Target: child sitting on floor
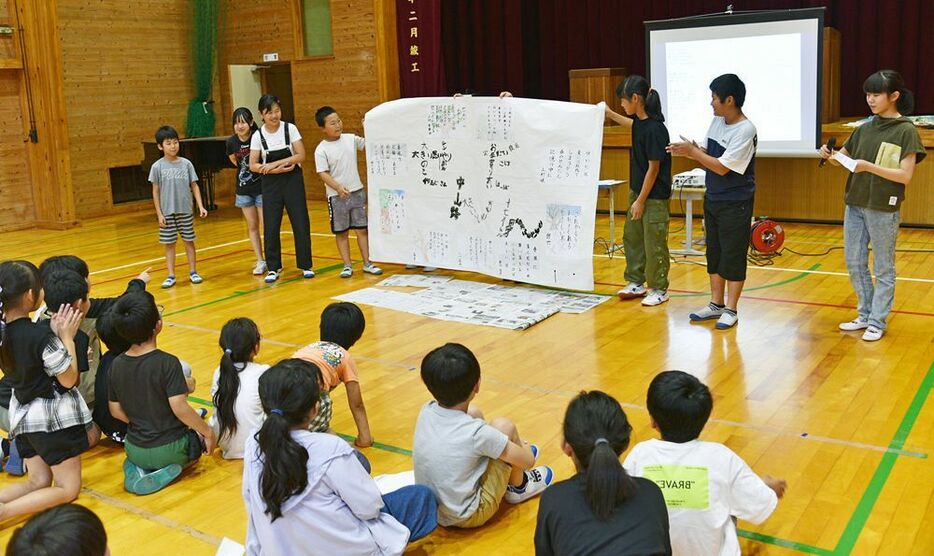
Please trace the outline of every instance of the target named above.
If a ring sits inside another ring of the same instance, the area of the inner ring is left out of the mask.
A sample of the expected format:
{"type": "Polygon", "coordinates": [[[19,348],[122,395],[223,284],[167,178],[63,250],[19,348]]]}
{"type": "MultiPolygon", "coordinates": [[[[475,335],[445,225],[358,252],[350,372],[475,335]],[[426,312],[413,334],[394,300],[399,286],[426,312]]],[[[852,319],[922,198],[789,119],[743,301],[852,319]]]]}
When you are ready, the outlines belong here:
{"type": "Polygon", "coordinates": [[[786,487],[785,481],[768,477],[761,478],[734,452],[722,444],[697,440],[712,411],[712,398],[709,389],[695,377],[682,371],[664,371],[654,378],[648,389],[647,404],[653,427],[659,431],[662,438],[644,441],[635,446],[624,461],[624,467],[630,474],[655,481],[661,488],[668,508],[672,554],[685,556],[701,554],[739,556],[741,552],[733,517],[759,524],[771,515],[786,487]]]}
{"type": "Polygon", "coordinates": [[[436,526],[437,506],[431,491],[422,486],[411,485],[382,496],[376,484],[354,457],[353,448],[334,435],[308,431],[319,404],[322,379],[309,363],[293,359],[283,361],[264,372],[258,382],[260,398],[266,417],[259,431],[247,435],[244,459],[242,489],[248,515],[247,536],[247,553],[274,556],[295,554],[300,546],[303,554],[313,555],[363,554],[402,555],[407,543],[429,534],[436,526]]]}
{"type": "Polygon", "coordinates": [[[227,322],[221,330],[219,345],[223,351],[219,367],[214,373],[211,390],[211,394],[215,410],[209,422],[217,437],[224,459],[242,459],[247,435],[261,426],[265,417],[259,397],[258,388],[259,378],[270,366],[255,363],[254,359],[260,348],[260,334],[256,323],[247,318],[236,318],[227,322]]]}
{"type": "Polygon", "coordinates": [[[196,461],[203,452],[210,454],[217,444],[214,433],[187,401],[189,391],[179,358],[157,349],[156,339],[162,328],[162,322],[152,295],[147,292],[137,292],[122,296],[113,308],[116,331],[132,345],[127,351],[115,359],[109,374],[109,404],[112,415],[129,424],[125,441],[124,486],[127,491],[140,495],[150,494],[165,487],[181,474],[182,468],[196,461]]]}
{"type": "MultiPolygon", "coordinates": [[[[9,410],[11,431],[18,452],[27,465],[29,477],[27,481],[10,484],[0,492],[0,521],[38,511],[74,500],[81,490],[81,466],[80,455],[98,440],[100,433],[93,425],[89,409],[75,388],[78,380],[74,339],[83,315],[70,304],[63,305],[53,317],[50,330],[33,322],[28,315],[38,309],[42,301],[42,291],[38,269],[28,261],[17,260],[0,262],[0,367],[12,386],[9,410]]],[[[87,304],[85,289],[84,298],[70,301],[87,304]]]]}
{"type": "Polygon", "coordinates": [[[420,376],[435,400],[426,403],[419,414],[414,435],[413,457],[415,482],[430,487],[439,501],[438,521],[440,525],[472,528],[481,526],[495,514],[502,500],[513,504],[525,501],[542,492],[553,480],[553,470],[545,465],[533,468],[539,449],[522,441],[514,424],[508,419],[500,417],[486,423],[479,409],[469,404],[479,391],[480,365],[473,353],[463,345],[449,343],[430,352],[422,361],[420,376]]]}
{"type": "Polygon", "coordinates": [[[352,303],[342,302],[328,305],[322,313],[320,323],[320,341],[311,344],[297,351],[292,357],[310,362],[318,366],[321,371],[323,382],[321,392],[321,401],[316,417],[310,425],[313,432],[325,432],[329,430],[332,413],[332,401],[329,393],[342,383],[345,385],[348,402],[358,430],[358,435],[354,443],[359,447],[369,447],[373,443],[360,386],[357,369],[354,360],[348,350],[359,340],[365,330],[365,317],[359,307],[352,303]]]}

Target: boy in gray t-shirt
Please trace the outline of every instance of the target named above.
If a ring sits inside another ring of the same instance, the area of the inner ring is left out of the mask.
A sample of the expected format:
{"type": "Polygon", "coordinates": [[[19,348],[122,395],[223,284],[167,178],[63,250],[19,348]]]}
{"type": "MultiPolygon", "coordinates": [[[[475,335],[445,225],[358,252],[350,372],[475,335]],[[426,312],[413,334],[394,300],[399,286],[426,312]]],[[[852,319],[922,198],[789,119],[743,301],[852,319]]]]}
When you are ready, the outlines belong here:
{"type": "Polygon", "coordinates": [[[207,217],[207,212],[202,203],[197,175],[191,161],[179,156],[179,139],[177,131],[170,126],[163,126],[156,131],[155,138],[158,147],[165,155],[151,166],[148,180],[153,184],[153,199],[160,228],[159,240],[165,247],[168,276],[162,283],[161,288],[169,288],[175,285],[175,260],[177,235],[181,235],[185,248],[190,270],[189,275],[191,283],[200,284],[203,280],[196,270],[195,234],[193,224],[193,215],[192,194],[197,205],[199,217],[207,217]]]}
{"type": "Polygon", "coordinates": [[[481,526],[495,514],[502,500],[513,504],[525,501],[539,494],[553,482],[553,470],[546,466],[533,467],[539,449],[522,441],[514,424],[507,418],[497,418],[488,423],[484,421],[482,413],[469,403],[478,393],[480,377],[479,363],[473,353],[463,345],[449,343],[430,352],[422,361],[421,377],[435,399],[424,406],[418,416],[413,443],[413,455],[415,482],[430,487],[438,501],[438,524],[472,529],[481,526]]]}

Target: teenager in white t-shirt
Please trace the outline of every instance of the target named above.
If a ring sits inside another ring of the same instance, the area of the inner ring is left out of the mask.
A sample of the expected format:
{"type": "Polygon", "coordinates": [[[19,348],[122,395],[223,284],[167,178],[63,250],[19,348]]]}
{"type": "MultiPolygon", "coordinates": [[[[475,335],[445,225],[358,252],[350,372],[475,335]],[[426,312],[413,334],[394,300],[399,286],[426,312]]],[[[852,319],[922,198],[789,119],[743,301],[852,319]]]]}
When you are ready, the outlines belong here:
{"type": "Polygon", "coordinates": [[[668,508],[672,554],[688,556],[704,555],[737,556],[741,555],[734,519],[738,518],[759,524],[771,515],[786,487],[784,480],[758,476],[738,455],[722,444],[697,440],[712,411],[712,399],[709,389],[695,377],[682,371],[666,371],[657,375],[649,386],[647,404],[653,426],[661,433],[662,439],[644,441],[634,447],[622,465],[632,475],[652,479],[661,489],[668,508]]]}
{"type": "Polygon", "coordinates": [[[353,274],[349,243],[349,230],[354,228],[363,261],[362,272],[378,275],[383,271],[369,260],[366,205],[367,196],[357,168],[357,151],[365,148],[365,138],[343,132],[341,118],[334,108],[325,105],[317,110],[315,118],[325,137],[317,146],[314,154],[317,173],[325,183],[332,231],[335,235],[337,246],[344,265],[339,277],[348,278],[353,274]]]}
{"type": "Polygon", "coordinates": [[[747,259],[755,189],[755,156],[757,145],[757,132],[755,126],[742,111],[746,95],[746,86],[736,74],[724,74],[714,79],[710,84],[712,108],[714,115],[703,147],[681,136],[682,141],[673,143],[667,148],[671,154],[692,159],[703,165],[706,171],[705,177],[704,218],[706,237],[706,259],[711,289],[711,299],[708,305],[690,314],[690,321],[717,320],[715,328],[722,331],[731,328],[738,323],[738,302],[746,279],[747,259]]]}

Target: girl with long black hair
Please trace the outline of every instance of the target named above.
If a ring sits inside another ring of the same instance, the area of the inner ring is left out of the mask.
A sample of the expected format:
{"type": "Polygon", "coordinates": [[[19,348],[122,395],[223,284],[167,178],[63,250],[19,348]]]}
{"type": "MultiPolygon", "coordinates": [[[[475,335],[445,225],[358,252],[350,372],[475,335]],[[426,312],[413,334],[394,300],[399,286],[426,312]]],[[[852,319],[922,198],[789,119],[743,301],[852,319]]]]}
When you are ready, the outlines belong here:
{"type": "Polygon", "coordinates": [[[267,370],[259,379],[259,393],[266,419],[257,433],[248,437],[244,457],[243,493],[248,513],[247,550],[249,554],[286,555],[301,553],[311,555],[359,554],[402,555],[408,542],[429,534],[436,527],[437,505],[431,491],[423,485],[407,486],[382,496],[375,482],[358,461],[351,446],[336,435],[308,432],[308,427],[316,412],[320,394],[321,373],[316,365],[299,359],[287,359],[267,370]]]}
{"type": "Polygon", "coordinates": [[[250,432],[260,427],[265,417],[259,397],[258,387],[259,377],[270,367],[253,362],[260,349],[260,334],[256,323],[247,318],[236,318],[227,322],[221,330],[219,344],[223,351],[218,369],[214,373],[211,390],[215,412],[209,421],[217,436],[224,459],[243,459],[244,445],[250,432]]]}
{"type": "Polygon", "coordinates": [[[564,420],[562,449],[573,461],[577,474],[571,478],[554,484],[542,494],[535,533],[536,555],[642,555],[671,554],[667,508],[661,490],[655,483],[647,479],[629,476],[620,464],[619,457],[628,448],[632,429],[618,401],[602,391],[581,392],[570,402],[564,420]]]}

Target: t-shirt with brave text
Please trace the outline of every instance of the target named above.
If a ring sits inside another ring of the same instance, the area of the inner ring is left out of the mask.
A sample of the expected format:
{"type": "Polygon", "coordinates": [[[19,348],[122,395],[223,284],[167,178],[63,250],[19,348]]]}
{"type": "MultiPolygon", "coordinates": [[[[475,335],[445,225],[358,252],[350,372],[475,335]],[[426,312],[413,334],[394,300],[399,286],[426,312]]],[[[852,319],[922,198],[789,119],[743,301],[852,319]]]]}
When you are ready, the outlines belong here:
{"type": "Polygon", "coordinates": [[[740,556],[740,548],[732,516],[758,524],[764,521],[775,510],[778,500],[777,495],[739,456],[722,444],[695,440],[683,443],[674,443],[654,439],[636,444],[624,461],[624,467],[631,475],[644,477],[653,481],[661,488],[668,509],[672,552],[676,556],[714,555],[725,556],[740,556]]]}

